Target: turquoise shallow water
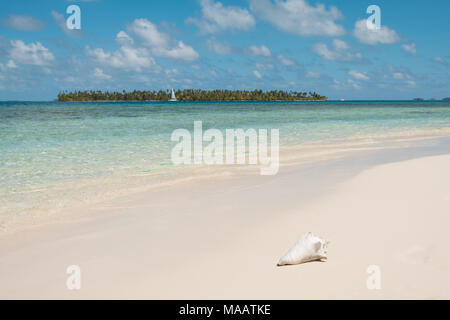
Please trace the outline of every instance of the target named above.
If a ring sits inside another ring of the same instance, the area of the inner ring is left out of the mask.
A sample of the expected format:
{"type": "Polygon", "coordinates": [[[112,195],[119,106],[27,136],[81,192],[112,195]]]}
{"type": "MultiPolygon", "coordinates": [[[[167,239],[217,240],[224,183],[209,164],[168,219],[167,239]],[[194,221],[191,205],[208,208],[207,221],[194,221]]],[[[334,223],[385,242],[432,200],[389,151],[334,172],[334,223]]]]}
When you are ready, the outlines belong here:
{"type": "Polygon", "coordinates": [[[0,218],[28,210],[45,208],[44,204],[57,194],[59,198],[82,191],[84,185],[97,181],[118,183],[133,176],[163,174],[173,169],[170,158],[170,151],[174,144],[170,140],[171,131],[180,128],[193,129],[193,121],[202,120],[204,129],[249,128],[279,128],[281,147],[308,144],[323,144],[347,142],[360,137],[367,138],[399,133],[413,134],[419,131],[450,129],[450,102],[434,101],[430,102],[393,101],[371,102],[360,101],[356,102],[319,102],[283,103],[277,102],[263,103],[240,102],[228,103],[158,103],[154,102],[74,103],[40,102],[0,102],[0,218]]]}

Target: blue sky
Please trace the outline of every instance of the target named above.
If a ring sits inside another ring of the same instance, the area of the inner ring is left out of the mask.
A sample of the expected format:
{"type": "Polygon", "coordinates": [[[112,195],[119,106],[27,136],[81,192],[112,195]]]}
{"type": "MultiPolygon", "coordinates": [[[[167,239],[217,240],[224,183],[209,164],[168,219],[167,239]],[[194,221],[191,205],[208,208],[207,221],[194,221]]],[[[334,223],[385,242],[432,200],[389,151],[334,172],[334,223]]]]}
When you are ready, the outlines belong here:
{"type": "Polygon", "coordinates": [[[389,1],[313,0],[183,0],[147,1],[91,0],[79,1],[57,0],[18,0],[3,3],[0,15],[0,100],[53,100],[60,90],[108,89],[115,90],[185,88],[272,89],[316,91],[333,99],[381,99],[440,98],[450,96],[450,2],[446,0],[389,1]],[[81,8],[81,30],[68,30],[66,26],[66,8],[74,3],[81,8]],[[381,30],[368,30],[366,20],[370,15],[365,12],[369,5],[378,5],[381,10],[381,30]]]}

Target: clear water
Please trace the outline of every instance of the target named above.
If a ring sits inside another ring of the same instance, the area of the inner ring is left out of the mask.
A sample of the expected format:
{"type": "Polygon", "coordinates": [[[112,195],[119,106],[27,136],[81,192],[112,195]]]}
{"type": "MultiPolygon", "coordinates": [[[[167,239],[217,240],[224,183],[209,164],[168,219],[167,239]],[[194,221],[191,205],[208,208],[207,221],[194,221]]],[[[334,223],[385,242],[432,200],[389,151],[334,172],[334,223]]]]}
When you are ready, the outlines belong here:
{"type": "Polygon", "coordinates": [[[170,160],[170,151],[174,144],[170,140],[171,132],[179,127],[193,130],[193,121],[202,119],[204,130],[211,128],[223,129],[230,128],[276,128],[280,130],[281,147],[308,144],[324,144],[337,143],[363,137],[368,138],[400,134],[413,135],[417,132],[450,129],[450,102],[434,101],[430,102],[392,101],[360,102],[288,102],[180,103],[153,103],[130,102],[96,103],[22,102],[0,102],[0,225],[5,226],[12,217],[36,210],[43,212],[65,204],[65,199],[84,202],[93,191],[99,195],[110,190],[109,186],[124,187],[135,177],[146,177],[138,183],[147,183],[175,172],[170,160]],[[93,189],[94,185],[102,187],[93,189]]]}

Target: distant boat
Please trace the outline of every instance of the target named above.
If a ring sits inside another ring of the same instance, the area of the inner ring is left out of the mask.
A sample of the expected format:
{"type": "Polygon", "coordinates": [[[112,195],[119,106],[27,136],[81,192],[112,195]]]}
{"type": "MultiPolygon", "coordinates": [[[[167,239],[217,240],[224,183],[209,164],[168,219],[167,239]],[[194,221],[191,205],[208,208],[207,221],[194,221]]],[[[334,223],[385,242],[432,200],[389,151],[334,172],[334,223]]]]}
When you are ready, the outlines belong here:
{"type": "Polygon", "coordinates": [[[342,98],[340,99],[338,100],[340,101],[344,101],[346,100],[342,98]]]}
{"type": "Polygon", "coordinates": [[[169,101],[173,102],[177,101],[174,90],[172,87],[171,95],[171,99],[169,101]]]}

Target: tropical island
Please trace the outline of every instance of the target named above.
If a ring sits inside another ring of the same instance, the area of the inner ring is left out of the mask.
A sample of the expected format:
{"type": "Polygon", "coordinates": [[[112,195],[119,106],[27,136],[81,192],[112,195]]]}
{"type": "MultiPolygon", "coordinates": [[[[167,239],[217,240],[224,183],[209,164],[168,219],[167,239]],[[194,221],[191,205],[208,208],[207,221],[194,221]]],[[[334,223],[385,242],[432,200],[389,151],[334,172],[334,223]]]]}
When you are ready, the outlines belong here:
{"type": "MultiPolygon", "coordinates": [[[[191,89],[175,90],[175,96],[178,101],[303,101],[307,100],[312,101],[325,101],[328,97],[320,95],[315,92],[305,92],[274,90],[270,91],[256,90],[251,91],[243,90],[211,90],[191,89]]],[[[124,90],[121,92],[99,91],[90,90],[88,91],[72,91],[74,92],[65,91],[58,93],[57,100],[60,101],[167,101],[171,99],[171,90],[147,91],[140,91],[136,90],[129,92],[124,90]]]]}

